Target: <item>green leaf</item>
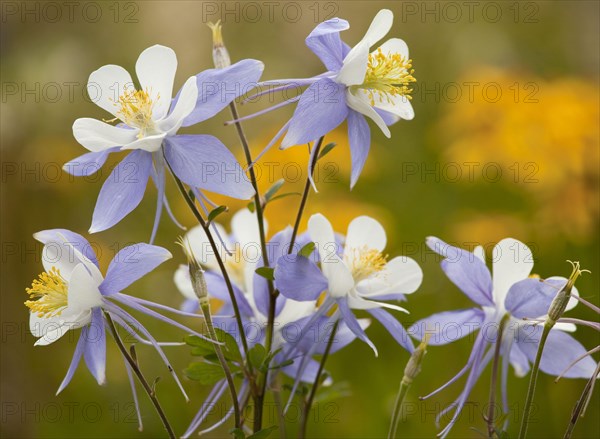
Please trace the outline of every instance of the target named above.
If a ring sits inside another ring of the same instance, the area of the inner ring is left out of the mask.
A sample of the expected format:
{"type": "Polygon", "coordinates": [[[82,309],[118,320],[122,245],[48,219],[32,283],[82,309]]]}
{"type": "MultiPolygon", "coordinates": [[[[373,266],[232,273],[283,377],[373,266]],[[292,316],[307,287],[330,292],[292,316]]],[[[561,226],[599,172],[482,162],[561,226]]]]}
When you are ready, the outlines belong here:
{"type": "MultiPolygon", "coordinates": [[[[238,344],[233,336],[219,328],[214,328],[218,341],[224,343],[221,347],[224,357],[228,360],[239,362],[243,361],[239,349],[238,344]]],[[[184,338],[185,343],[192,347],[191,351],[191,355],[204,357],[208,359],[211,356],[215,355],[215,351],[214,344],[210,341],[194,335],[189,335],[184,338]]]]}
{"type": "Polygon", "coordinates": [[[255,270],[256,274],[257,274],[269,280],[274,280],[274,269],[270,267],[259,267],[259,268],[255,270]]]}
{"type": "Polygon", "coordinates": [[[241,428],[233,428],[235,429],[231,429],[229,432],[234,438],[235,439],[246,439],[246,436],[244,432],[241,428]]]}
{"type": "Polygon", "coordinates": [[[193,362],[184,371],[185,375],[190,379],[199,382],[203,385],[209,385],[214,384],[225,377],[224,373],[220,365],[210,363],[198,362],[193,362]]]}
{"type": "Polygon", "coordinates": [[[311,255],[315,248],[315,244],[314,242],[310,242],[308,243],[302,247],[298,253],[298,255],[308,258],[311,255]]]}
{"type": "Polygon", "coordinates": [[[210,347],[204,346],[196,346],[191,349],[191,354],[192,356],[196,356],[205,357],[215,353],[213,348],[211,345],[210,347]]]}
{"type": "Polygon", "coordinates": [[[267,355],[266,349],[262,344],[257,344],[253,347],[252,347],[248,353],[250,361],[256,368],[261,369],[267,355]]]}
{"type": "Polygon", "coordinates": [[[189,189],[188,194],[188,196],[193,203],[196,199],[194,192],[192,189],[189,189]]]}
{"type": "Polygon", "coordinates": [[[315,397],[314,401],[317,402],[322,403],[333,400],[351,396],[351,389],[349,383],[341,381],[335,381],[331,386],[325,387],[320,387],[318,392],[315,397]]]}
{"type": "Polygon", "coordinates": [[[226,359],[238,362],[242,362],[242,358],[237,341],[235,339],[232,335],[223,330],[219,328],[214,328],[218,341],[223,342],[225,346],[221,346],[223,354],[226,359]]]}
{"type": "Polygon", "coordinates": [[[288,366],[294,363],[294,361],[293,359],[289,359],[287,360],[282,362],[276,365],[270,367],[270,369],[276,369],[288,366]]]}
{"type": "Polygon", "coordinates": [[[299,196],[302,194],[298,192],[287,192],[289,193],[284,193],[276,196],[270,199],[270,202],[272,202],[279,199],[291,196],[299,196]]]}
{"type": "Polygon", "coordinates": [[[252,202],[248,203],[247,208],[248,208],[250,212],[254,213],[255,209],[255,205],[253,200],[252,202]]]}
{"type": "Polygon", "coordinates": [[[285,182],[286,181],[282,178],[274,183],[266,192],[264,198],[265,198],[265,202],[268,202],[282,186],[285,182]]]}
{"type": "Polygon", "coordinates": [[[332,143],[334,142],[327,144],[321,151],[318,157],[318,159],[321,159],[323,157],[333,149],[336,145],[336,143],[332,143]]]}
{"type": "Polygon", "coordinates": [[[264,439],[268,437],[272,432],[278,428],[278,425],[274,425],[261,430],[247,437],[247,439],[264,439]]]}
{"type": "Polygon", "coordinates": [[[209,223],[210,223],[217,217],[224,212],[228,210],[227,206],[223,205],[220,205],[211,211],[208,216],[207,221],[209,223]]]}

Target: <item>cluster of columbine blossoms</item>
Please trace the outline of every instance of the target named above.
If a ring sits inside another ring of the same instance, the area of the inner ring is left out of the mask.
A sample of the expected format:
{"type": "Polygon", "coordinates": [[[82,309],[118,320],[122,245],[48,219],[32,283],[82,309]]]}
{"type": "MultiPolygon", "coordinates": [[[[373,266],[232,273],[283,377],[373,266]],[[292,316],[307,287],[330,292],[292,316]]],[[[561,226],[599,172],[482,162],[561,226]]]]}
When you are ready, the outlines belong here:
{"type": "Polygon", "coordinates": [[[45,230],[33,236],[44,244],[42,258],[44,270],[27,290],[31,332],[39,345],[49,345],[70,330],[82,330],[70,365],[58,393],[68,385],[82,357],[98,384],[105,384],[107,330],[121,350],[137,407],[136,378],[151,400],[170,437],[176,437],[156,394],[142,373],[133,351],[127,348],[119,334],[125,332],[141,344],[153,347],[188,400],[177,373],[162,350],[163,345],[185,346],[198,358],[185,371],[188,378],[213,387],[182,437],[213,430],[233,418],[233,436],[245,437],[249,430],[265,437],[273,428],[262,426],[262,409],[269,390],[281,399],[283,376],[291,380],[288,399],[278,407],[282,415],[297,398],[304,406],[298,436],[305,437],[310,410],[318,387],[331,385],[334,379],[325,372],[326,358],[358,339],[379,353],[366,332],[374,317],[411,356],[401,383],[398,404],[420,369],[426,345],[443,345],[478,328],[473,350],[464,368],[432,396],[467,374],[466,387],[447,409],[455,413],[440,435],[448,435],[485,367],[492,361],[495,372],[501,362],[502,408],[507,411],[507,369],[511,364],[518,376],[525,376],[534,361],[545,373],[575,378],[594,378],[599,370],[587,351],[566,332],[573,331],[575,320],[558,319],[547,337],[538,323],[546,319],[558,293],[568,289],[570,299],[561,312],[572,309],[579,297],[571,279],[530,277],[533,258],[527,246],[513,239],[502,240],[494,250],[493,277],[486,266],[481,246],[471,253],[430,237],[426,243],[444,258],[441,267],[449,277],[478,307],[435,314],[405,329],[398,317],[408,313],[404,303],[422,284],[423,272],[415,260],[404,256],[388,257],[386,231],[376,219],[360,215],[350,223],[345,235],[336,232],[324,214],[311,215],[306,232],[299,229],[315,166],[328,147],[322,148],[325,136],[346,120],[352,164],[351,186],[356,185],[370,148],[369,118],[389,138],[391,124],[415,117],[410,101],[410,85],[415,81],[406,43],[396,37],[376,45],[392,28],[392,11],[380,10],[363,38],[351,49],[339,35],[350,26],[344,19],[332,19],[318,25],[305,40],[327,71],[307,79],[259,81],[264,66],[260,61],[246,59],[231,65],[218,23],[212,26],[214,68],[189,77],[173,98],[177,57],[172,49],[157,45],[143,51],[135,64],[138,85],[124,68],[108,64],[89,75],[88,91],[98,105],[114,117],[106,120],[80,118],[73,125],[73,136],[88,152],[65,165],[65,170],[82,177],[98,170],[112,153],[128,152],[102,186],[93,215],[90,234],[114,227],[140,203],[151,178],[159,193],[150,243],[134,244],[117,253],[103,276],[90,243],[79,234],[63,229],[45,230]],[[240,122],[297,102],[294,113],[264,150],[281,141],[281,148],[310,143],[309,174],[293,225],[269,234],[264,209],[284,182],[279,182],[261,196],[252,167],[253,160],[240,122]],[[122,290],[173,256],[165,249],[154,245],[163,208],[175,221],[164,191],[169,173],[198,222],[179,239],[188,263],[180,265],[172,278],[183,299],[179,309],[125,294],[122,290]],[[244,150],[248,175],[228,148],[213,135],[177,134],[178,130],[211,118],[229,106],[244,150]],[[254,97],[299,86],[306,88],[299,96],[249,116],[239,117],[234,100],[255,85],[254,97]],[[229,231],[216,220],[227,208],[215,205],[203,191],[252,200],[249,207],[233,214],[229,231]],[[183,331],[181,340],[160,342],[137,319],[138,312],[183,331]],[[214,425],[204,426],[211,409],[229,391],[231,406],[214,425]],[[251,428],[242,415],[251,405],[253,420],[251,428]],[[536,351],[545,344],[547,353],[537,363],[536,351]],[[174,316],[185,318],[188,324],[180,323],[174,316]]]}

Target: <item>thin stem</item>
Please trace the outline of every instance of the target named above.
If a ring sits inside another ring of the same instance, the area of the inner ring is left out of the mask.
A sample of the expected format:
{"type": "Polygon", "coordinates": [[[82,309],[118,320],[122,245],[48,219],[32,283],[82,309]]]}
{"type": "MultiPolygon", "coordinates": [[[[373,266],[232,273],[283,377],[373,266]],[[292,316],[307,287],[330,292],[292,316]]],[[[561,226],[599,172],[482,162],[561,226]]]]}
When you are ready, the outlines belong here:
{"type": "Polygon", "coordinates": [[[412,383],[410,379],[407,379],[407,377],[403,377],[401,381],[398,393],[395,402],[393,414],[388,435],[388,439],[394,439],[397,434],[397,429],[399,424],[400,418],[400,413],[403,402],[408,391],[412,383]]]}
{"type": "Polygon", "coordinates": [[[529,419],[533,401],[539,368],[540,363],[545,343],[551,328],[548,324],[543,325],[543,331],[540,340],[534,364],[531,373],[528,391],[524,409],[524,413],[519,434],[519,439],[525,439],[527,431],[529,419]]]}
{"type": "Polygon", "coordinates": [[[299,434],[299,438],[306,438],[306,433],[308,420],[312,405],[319,385],[324,368],[326,362],[333,344],[338,327],[339,320],[336,320],[333,327],[332,331],[325,350],[321,359],[317,373],[303,411],[302,416],[299,434]]]}
{"type": "Polygon", "coordinates": [[[177,439],[173,429],[170,424],[153,390],[148,383],[142,373],[136,360],[131,355],[124,345],[118,333],[112,318],[108,312],[104,311],[104,315],[107,321],[110,330],[114,338],[119,349],[142,385],[142,386],[149,397],[157,412],[169,437],[172,439],[177,439]]]}
{"type": "MultiPolygon", "coordinates": [[[[248,359],[248,347],[240,312],[236,297],[234,292],[232,283],[221,256],[220,252],[212,235],[209,225],[204,219],[198,210],[194,202],[190,197],[180,179],[174,173],[165,155],[164,160],[169,168],[179,190],[186,202],[207,236],[212,250],[214,254],[227,287],[230,298],[233,308],[245,356],[248,359]]],[[[251,370],[251,363],[247,362],[249,370],[251,370]]]]}
{"type": "MultiPolygon", "coordinates": [[[[240,428],[241,417],[238,398],[232,374],[228,364],[224,356],[221,346],[218,344],[214,344],[216,354],[219,360],[221,366],[224,372],[227,383],[230,390],[234,411],[235,427],[240,428]]],[[[218,341],[217,335],[213,325],[208,298],[204,298],[204,303],[201,304],[201,309],[204,316],[207,328],[212,339],[218,341]]]]}
{"type": "Polygon", "coordinates": [[[488,407],[488,412],[486,419],[488,430],[488,437],[493,438],[495,431],[494,419],[498,371],[500,360],[500,354],[503,336],[503,332],[505,324],[506,323],[508,314],[506,314],[503,318],[500,323],[495,347],[490,386],[490,397],[488,407]]]}
{"type": "Polygon", "coordinates": [[[310,164],[309,173],[309,178],[307,178],[303,192],[300,204],[296,218],[292,234],[290,245],[288,252],[291,254],[294,245],[296,240],[304,210],[307,201],[311,186],[310,178],[313,174],[317,164],[318,158],[322,144],[324,140],[324,136],[320,137],[315,146],[315,150],[313,154],[313,158],[310,164]]]}
{"type": "Polygon", "coordinates": [[[574,429],[580,417],[583,417],[584,414],[591,397],[596,379],[597,379],[600,372],[600,363],[598,363],[594,373],[590,379],[587,383],[574,409],[568,426],[563,439],[570,439],[572,435],[574,429]]]}

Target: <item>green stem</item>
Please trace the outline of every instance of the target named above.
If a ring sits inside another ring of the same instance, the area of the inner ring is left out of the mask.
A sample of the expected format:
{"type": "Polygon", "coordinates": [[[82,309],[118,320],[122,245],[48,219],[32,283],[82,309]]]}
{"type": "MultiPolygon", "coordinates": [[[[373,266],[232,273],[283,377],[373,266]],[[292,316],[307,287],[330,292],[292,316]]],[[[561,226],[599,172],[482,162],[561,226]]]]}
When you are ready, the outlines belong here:
{"type": "Polygon", "coordinates": [[[568,426],[563,439],[570,439],[572,435],[574,429],[580,417],[583,417],[584,412],[586,407],[590,400],[594,385],[600,371],[600,363],[598,363],[595,372],[587,383],[574,409],[568,426]]]}
{"type": "MultiPolygon", "coordinates": [[[[217,344],[214,344],[216,354],[223,370],[229,387],[233,405],[235,428],[241,428],[241,417],[237,393],[236,390],[235,385],[231,371],[222,351],[221,345],[217,344]]],[[[213,324],[210,309],[210,305],[207,297],[205,297],[201,304],[201,309],[204,316],[206,325],[211,338],[214,340],[219,341],[213,324]]]]}
{"type": "Polygon", "coordinates": [[[400,419],[400,414],[403,402],[408,391],[413,381],[404,376],[401,381],[397,396],[395,402],[393,414],[388,435],[388,439],[395,439],[400,419]]]}
{"type": "MultiPolygon", "coordinates": [[[[190,197],[180,179],[174,173],[166,157],[163,152],[165,162],[169,168],[179,190],[200,225],[204,231],[209,241],[212,250],[214,254],[221,272],[226,284],[234,312],[245,356],[248,359],[248,346],[240,313],[239,308],[231,280],[225,266],[218,248],[210,230],[210,226],[204,219],[198,210],[194,202],[190,197]]],[[[251,371],[252,366],[247,361],[248,367],[251,371]]]]}
{"type": "MultiPolygon", "coordinates": [[[[296,240],[304,210],[310,191],[311,185],[310,179],[307,178],[303,192],[300,204],[294,225],[288,253],[291,254],[294,245],[296,240]]],[[[315,146],[315,150],[313,156],[313,160],[311,161],[309,170],[310,176],[312,176],[316,167],[317,162],[321,147],[324,140],[324,136],[320,137],[315,146]]]]}
{"type": "Polygon", "coordinates": [[[301,422],[299,434],[299,438],[306,438],[306,433],[308,420],[312,405],[319,385],[324,368],[326,362],[333,344],[338,327],[339,320],[336,320],[335,322],[324,353],[321,359],[316,376],[302,414],[301,422]]]}
{"type": "Polygon", "coordinates": [[[148,395],[158,414],[170,439],[176,439],[176,435],[167,418],[165,413],[160,404],[153,390],[148,383],[142,373],[137,362],[132,357],[124,345],[118,333],[112,318],[108,312],[104,311],[104,315],[114,339],[119,349],[140,382],[144,390],[148,395]]]}
{"type": "Polygon", "coordinates": [[[500,354],[504,328],[509,316],[508,314],[505,314],[500,323],[495,347],[493,364],[492,367],[492,373],[490,385],[490,397],[488,407],[488,413],[486,419],[488,430],[488,437],[493,438],[495,431],[494,419],[497,383],[498,371],[500,360],[500,354]]]}
{"type": "Polygon", "coordinates": [[[528,391],[524,409],[524,412],[519,434],[519,439],[525,439],[527,432],[528,424],[533,401],[539,368],[540,363],[545,343],[551,328],[551,326],[544,324],[535,360],[531,373],[528,391]]]}

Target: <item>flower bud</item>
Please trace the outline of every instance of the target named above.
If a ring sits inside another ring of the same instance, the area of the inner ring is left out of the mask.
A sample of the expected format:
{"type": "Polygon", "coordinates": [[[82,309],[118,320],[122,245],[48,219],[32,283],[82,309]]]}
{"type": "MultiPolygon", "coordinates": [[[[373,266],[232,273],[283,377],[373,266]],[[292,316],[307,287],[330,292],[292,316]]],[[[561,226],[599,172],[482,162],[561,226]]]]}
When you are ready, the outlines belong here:
{"type": "Polygon", "coordinates": [[[178,243],[180,244],[187,258],[191,283],[194,291],[199,300],[201,307],[206,306],[209,302],[207,284],[204,275],[204,271],[194,255],[189,245],[189,243],[182,238],[180,238],[178,243]]]}
{"type": "Polygon", "coordinates": [[[214,25],[211,21],[208,25],[212,30],[213,46],[213,62],[216,68],[220,69],[228,67],[231,65],[229,54],[223,42],[220,19],[214,25]]]}
{"type": "Polygon", "coordinates": [[[575,282],[580,275],[584,272],[589,272],[589,270],[581,270],[579,262],[575,262],[567,261],[572,264],[573,270],[565,286],[560,290],[551,303],[548,313],[548,317],[546,320],[545,325],[553,327],[557,321],[561,318],[571,297],[571,292],[575,282]]]}
{"type": "Polygon", "coordinates": [[[415,377],[420,373],[421,369],[421,364],[424,357],[426,353],[426,349],[431,333],[427,331],[421,342],[414,351],[411,356],[404,370],[404,375],[402,380],[404,384],[408,385],[412,384],[415,377]]]}

